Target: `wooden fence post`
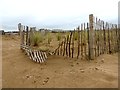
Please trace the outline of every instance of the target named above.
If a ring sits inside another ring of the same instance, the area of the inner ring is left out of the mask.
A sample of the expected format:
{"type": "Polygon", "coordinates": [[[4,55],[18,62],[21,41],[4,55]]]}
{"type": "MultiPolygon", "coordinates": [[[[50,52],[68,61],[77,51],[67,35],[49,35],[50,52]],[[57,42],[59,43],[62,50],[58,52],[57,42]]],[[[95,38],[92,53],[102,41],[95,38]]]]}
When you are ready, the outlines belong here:
{"type": "Polygon", "coordinates": [[[99,42],[100,44],[99,33],[99,23],[97,18],[96,17],[96,22],[97,28],[96,32],[97,44],[97,56],[99,56],[99,50],[100,52],[99,48],[100,50],[99,42]]]}
{"type": "Polygon", "coordinates": [[[83,59],[83,24],[81,24],[81,59],[83,59]]]}
{"type": "Polygon", "coordinates": [[[62,41],[60,44],[60,50],[59,48],[60,52],[60,55],[62,55],[62,41]]]}
{"type": "Polygon", "coordinates": [[[29,47],[32,43],[31,37],[34,35],[34,31],[33,27],[30,27],[29,38],[29,47]]]}
{"type": "Polygon", "coordinates": [[[95,58],[97,55],[97,46],[96,48],[97,44],[97,29],[96,31],[97,27],[97,18],[94,20],[96,20],[95,23],[95,43],[94,41],[95,45],[95,58]]]}
{"type": "Polygon", "coordinates": [[[80,49],[80,31],[78,26],[78,49],[77,60],[79,57],[80,51],[79,53],[80,49]]]}
{"type": "Polygon", "coordinates": [[[70,49],[71,44],[72,32],[71,30],[69,41],[69,57],[71,57],[71,47],[70,49]]]}
{"type": "Polygon", "coordinates": [[[66,43],[66,38],[65,36],[64,40],[63,44],[64,42],[64,46],[63,46],[64,48],[63,53],[63,57],[65,54],[65,49],[66,51],[65,47],[66,43]]]}
{"type": "Polygon", "coordinates": [[[106,53],[108,53],[108,47],[109,49],[108,44],[108,24],[107,21],[105,26],[106,36],[106,53]]]}
{"type": "Polygon", "coordinates": [[[102,45],[102,50],[101,54],[104,54],[104,38],[103,25],[103,21],[101,21],[101,29],[102,27],[101,31],[101,35],[102,41],[101,39],[102,45]]]}
{"type": "Polygon", "coordinates": [[[104,54],[106,51],[106,31],[104,27],[104,26],[105,25],[103,21],[103,26],[104,38],[104,54]]]}
{"type": "Polygon", "coordinates": [[[118,40],[117,44],[118,42],[118,52],[120,56],[120,24],[117,25],[119,26],[116,25],[118,35],[117,33],[117,39],[118,37],[117,41],[118,40]]]}
{"type": "Polygon", "coordinates": [[[23,45],[25,45],[25,26],[23,26],[23,37],[22,35],[23,39],[23,45]]]}
{"type": "Polygon", "coordinates": [[[69,35],[67,35],[66,47],[66,56],[68,56],[68,47],[69,35]]]}
{"type": "Polygon", "coordinates": [[[111,38],[112,40],[111,35],[112,35],[111,32],[111,23],[108,25],[110,25],[109,28],[110,26],[109,30],[110,36],[109,34],[110,40],[110,55],[112,52],[112,45],[111,38]]]}
{"type": "Polygon", "coordinates": [[[88,43],[88,59],[90,59],[90,47],[89,34],[89,23],[87,23],[87,31],[88,43]]]}
{"type": "Polygon", "coordinates": [[[115,54],[117,51],[117,44],[118,46],[117,41],[118,40],[116,31],[117,27],[116,29],[116,24],[115,23],[114,28],[115,40],[115,54]]]}
{"type": "Polygon", "coordinates": [[[93,14],[90,14],[89,17],[89,21],[90,25],[89,29],[90,27],[89,35],[90,47],[90,59],[93,60],[94,58],[94,36],[93,23],[93,14]]]}
{"type": "Polygon", "coordinates": [[[27,46],[29,42],[27,41],[29,41],[28,38],[28,26],[26,26],[26,44],[27,46]]]}
{"type": "Polygon", "coordinates": [[[116,53],[118,51],[119,47],[119,42],[118,44],[119,40],[119,36],[118,38],[119,35],[117,25],[115,25],[116,38],[116,53]]]}
{"type": "Polygon", "coordinates": [[[115,38],[114,29],[114,25],[112,23],[112,37],[111,35],[112,39],[112,53],[116,52],[115,51],[115,46],[114,48],[115,44],[115,38]]]}
{"type": "Polygon", "coordinates": [[[74,29],[73,33],[72,37],[73,35],[72,40],[72,59],[74,56],[74,39],[75,33],[75,29],[74,29]]]}
{"type": "Polygon", "coordinates": [[[101,41],[102,37],[101,32],[102,34],[101,29],[101,20],[99,18],[99,24],[100,30],[99,28],[99,33],[100,39],[99,37],[100,44],[99,42],[100,48],[99,46],[100,50],[99,48],[100,51],[100,55],[101,55],[102,47],[102,39],[101,41]]]}
{"type": "Polygon", "coordinates": [[[18,24],[19,36],[21,33],[21,23],[18,24]]]}
{"type": "Polygon", "coordinates": [[[86,24],[84,22],[84,54],[86,58],[86,44],[87,46],[86,42],[86,38],[87,40],[86,35],[86,27],[85,26],[86,24]]]}
{"type": "Polygon", "coordinates": [[[24,34],[23,29],[23,25],[21,25],[20,30],[20,34],[21,42],[21,46],[20,46],[22,50],[22,47],[21,47],[24,43],[24,34]]]}
{"type": "Polygon", "coordinates": [[[108,45],[109,49],[108,47],[108,53],[111,53],[111,49],[110,40],[110,33],[109,28],[110,30],[109,26],[110,26],[108,23],[108,45]]]}

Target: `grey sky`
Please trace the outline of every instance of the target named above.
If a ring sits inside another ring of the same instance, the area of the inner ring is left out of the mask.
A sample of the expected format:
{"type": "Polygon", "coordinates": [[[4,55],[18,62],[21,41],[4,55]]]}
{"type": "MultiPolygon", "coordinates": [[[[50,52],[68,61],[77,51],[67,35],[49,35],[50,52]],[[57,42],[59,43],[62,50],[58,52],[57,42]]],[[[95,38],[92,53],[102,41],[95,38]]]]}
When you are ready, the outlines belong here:
{"type": "Polygon", "coordinates": [[[108,21],[112,23],[117,23],[118,11],[118,1],[120,0],[0,0],[0,29],[9,30],[16,30],[17,28],[17,24],[20,22],[25,25],[34,26],[35,26],[38,28],[51,28],[49,29],[56,28],[69,29],[73,29],[82,23],[87,22],[88,22],[88,18],[89,14],[93,14],[99,18],[105,21],[108,21]]]}

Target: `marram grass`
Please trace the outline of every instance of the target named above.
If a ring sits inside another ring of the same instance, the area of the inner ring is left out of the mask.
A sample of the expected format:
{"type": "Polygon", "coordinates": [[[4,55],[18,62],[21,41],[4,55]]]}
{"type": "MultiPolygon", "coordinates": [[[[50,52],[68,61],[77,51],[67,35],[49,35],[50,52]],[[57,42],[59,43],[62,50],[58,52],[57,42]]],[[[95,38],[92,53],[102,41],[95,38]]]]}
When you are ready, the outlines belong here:
{"type": "Polygon", "coordinates": [[[44,39],[41,33],[40,33],[36,31],[36,33],[35,31],[31,37],[31,41],[34,47],[35,46],[39,46],[39,43],[42,43],[44,39]]]}

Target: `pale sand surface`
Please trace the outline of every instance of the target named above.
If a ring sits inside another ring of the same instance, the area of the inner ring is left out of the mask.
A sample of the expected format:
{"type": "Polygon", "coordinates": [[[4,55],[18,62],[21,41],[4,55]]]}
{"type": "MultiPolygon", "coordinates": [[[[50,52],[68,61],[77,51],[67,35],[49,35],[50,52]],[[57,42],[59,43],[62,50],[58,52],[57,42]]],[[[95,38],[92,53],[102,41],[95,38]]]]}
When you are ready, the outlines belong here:
{"type": "MultiPolygon", "coordinates": [[[[23,53],[22,52],[19,47],[20,39],[18,36],[13,36],[15,37],[3,37],[2,50],[2,82],[3,88],[117,88],[118,86],[118,56],[117,54],[109,55],[108,54],[102,55],[95,60],[91,61],[75,59],[66,58],[61,56],[49,56],[46,64],[39,64],[35,63],[28,58],[28,56],[23,53]],[[103,61],[101,60],[104,59],[103,61]]],[[[1,70],[0,72],[1,74],[1,70]]]]}
{"type": "Polygon", "coordinates": [[[2,87],[2,36],[0,34],[0,90],[2,87]]]}

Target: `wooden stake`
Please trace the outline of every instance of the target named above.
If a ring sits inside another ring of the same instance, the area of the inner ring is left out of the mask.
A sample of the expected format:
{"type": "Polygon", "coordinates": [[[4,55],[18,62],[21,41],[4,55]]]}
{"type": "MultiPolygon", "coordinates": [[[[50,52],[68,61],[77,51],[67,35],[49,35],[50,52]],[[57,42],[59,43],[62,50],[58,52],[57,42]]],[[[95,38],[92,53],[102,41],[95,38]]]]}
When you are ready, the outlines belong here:
{"type": "MultiPolygon", "coordinates": [[[[21,32],[20,34],[21,38],[21,45],[24,45],[24,34],[23,25],[22,24],[20,30],[21,32]]],[[[21,49],[22,49],[22,48],[21,47],[21,49]]]]}
{"type": "Polygon", "coordinates": [[[74,56],[74,41],[75,29],[74,30],[72,40],[72,59],[74,56]]]}
{"type": "Polygon", "coordinates": [[[85,58],[87,54],[86,53],[86,44],[87,46],[86,42],[86,38],[87,40],[86,36],[86,32],[85,23],[84,24],[84,50],[85,58]]]}
{"type": "Polygon", "coordinates": [[[66,38],[64,38],[64,45],[63,56],[65,55],[65,48],[66,42],[66,38]]]}
{"type": "Polygon", "coordinates": [[[18,24],[19,36],[21,33],[21,23],[18,24]]]}
{"type": "Polygon", "coordinates": [[[80,51],[79,53],[80,49],[80,31],[78,26],[78,49],[77,60],[79,57],[80,51]]]}
{"type": "MultiPolygon", "coordinates": [[[[94,40],[95,46],[94,44],[95,48],[95,58],[97,55],[97,46],[96,48],[97,44],[97,33],[96,35],[97,29],[96,31],[97,27],[95,25],[95,42],[94,40]]],[[[94,24],[98,25],[96,24],[97,22],[97,17],[96,19],[96,23],[94,24]]]]}
{"type": "Polygon", "coordinates": [[[93,14],[90,14],[89,16],[90,28],[90,33],[89,37],[90,43],[90,59],[93,60],[94,58],[94,36],[93,23],[93,14]]]}
{"type": "Polygon", "coordinates": [[[116,41],[117,39],[116,44],[116,52],[118,52],[119,48],[119,42],[118,44],[119,40],[119,36],[118,38],[119,34],[118,36],[119,33],[118,32],[117,25],[115,25],[116,35],[116,41]]]}
{"type": "Polygon", "coordinates": [[[81,59],[83,59],[83,24],[81,24],[81,59]]]}
{"type": "Polygon", "coordinates": [[[111,49],[110,40],[110,34],[109,27],[109,23],[108,26],[108,43],[109,51],[108,49],[109,53],[111,53],[111,49]]]}
{"type": "Polygon", "coordinates": [[[87,23],[87,28],[88,40],[88,58],[90,61],[90,47],[89,34],[89,23],[87,23]]]}
{"type": "Polygon", "coordinates": [[[69,35],[67,36],[66,47],[66,56],[68,56],[68,49],[67,51],[68,47],[69,35]]]}
{"type": "Polygon", "coordinates": [[[103,25],[104,37],[104,53],[105,55],[106,47],[106,31],[104,27],[104,23],[103,21],[103,25]]]}
{"type": "Polygon", "coordinates": [[[69,57],[71,57],[71,47],[70,49],[71,44],[72,32],[71,30],[69,41],[69,57]]]}
{"type": "Polygon", "coordinates": [[[26,44],[27,46],[29,42],[27,41],[29,41],[28,36],[28,26],[26,26],[26,44]]]}

